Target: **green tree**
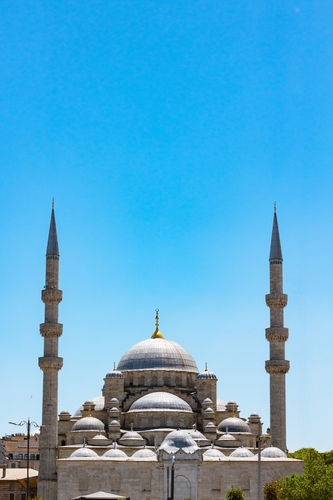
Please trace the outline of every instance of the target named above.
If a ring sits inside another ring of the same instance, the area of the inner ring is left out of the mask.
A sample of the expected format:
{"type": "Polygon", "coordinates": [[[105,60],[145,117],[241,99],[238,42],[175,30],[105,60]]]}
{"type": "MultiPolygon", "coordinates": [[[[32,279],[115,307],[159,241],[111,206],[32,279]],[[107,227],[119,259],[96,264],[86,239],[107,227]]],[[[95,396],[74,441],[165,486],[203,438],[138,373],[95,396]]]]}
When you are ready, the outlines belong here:
{"type": "Polygon", "coordinates": [[[331,465],[327,466],[324,459],[319,452],[312,448],[304,448],[288,456],[291,458],[295,458],[304,460],[304,468],[303,475],[299,476],[295,474],[289,477],[279,479],[278,483],[281,490],[280,495],[281,500],[333,500],[333,470],[331,465]]]}
{"type": "Polygon", "coordinates": [[[228,492],[226,496],[226,500],[245,500],[245,495],[242,489],[232,487],[228,492]]]}
{"type": "Polygon", "coordinates": [[[280,495],[280,488],[277,481],[273,481],[264,485],[264,500],[278,500],[281,498],[280,495]]]}

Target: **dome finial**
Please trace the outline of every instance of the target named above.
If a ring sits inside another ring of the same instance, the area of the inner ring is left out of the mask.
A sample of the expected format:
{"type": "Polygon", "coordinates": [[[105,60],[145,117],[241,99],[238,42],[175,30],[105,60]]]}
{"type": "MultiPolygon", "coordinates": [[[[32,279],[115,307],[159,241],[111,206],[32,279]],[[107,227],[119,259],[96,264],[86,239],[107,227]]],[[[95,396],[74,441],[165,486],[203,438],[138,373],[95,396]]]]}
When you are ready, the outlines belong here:
{"type": "Polygon", "coordinates": [[[208,371],[208,366],[206,361],[205,366],[205,371],[208,371]]]}
{"type": "Polygon", "coordinates": [[[115,372],[116,368],[116,363],[114,361],[114,367],[113,369],[115,372]]]}
{"type": "Polygon", "coordinates": [[[276,213],[276,202],[274,202],[274,213],[276,213]]]}
{"type": "Polygon", "coordinates": [[[151,337],[152,338],[163,338],[163,334],[159,331],[159,309],[156,309],[155,312],[156,312],[155,321],[155,327],[156,327],[154,332],[151,337]]]}

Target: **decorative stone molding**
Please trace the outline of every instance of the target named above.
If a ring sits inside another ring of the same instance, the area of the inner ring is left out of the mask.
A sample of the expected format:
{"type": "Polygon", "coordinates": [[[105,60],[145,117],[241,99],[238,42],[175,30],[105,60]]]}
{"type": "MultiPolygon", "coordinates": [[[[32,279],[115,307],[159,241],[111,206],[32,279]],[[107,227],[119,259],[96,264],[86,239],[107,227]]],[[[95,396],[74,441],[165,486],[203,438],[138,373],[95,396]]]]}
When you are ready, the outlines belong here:
{"type": "Polygon", "coordinates": [[[267,294],[265,298],[266,298],[266,305],[269,307],[285,307],[287,304],[288,298],[287,294],[279,293],[274,293],[272,294],[267,294]]]}
{"type": "Polygon", "coordinates": [[[63,358],[57,357],[40,357],[39,360],[39,366],[41,370],[46,371],[50,371],[54,370],[58,371],[62,368],[63,364],[63,358]]]}
{"type": "Polygon", "coordinates": [[[48,338],[58,338],[62,335],[63,329],[63,325],[59,323],[44,323],[40,324],[40,333],[43,337],[48,338]]]}
{"type": "Polygon", "coordinates": [[[283,342],[287,341],[289,334],[288,328],[280,327],[273,327],[269,328],[266,328],[265,333],[266,331],[266,337],[267,341],[272,342],[277,342],[275,341],[283,342]]]}
{"type": "Polygon", "coordinates": [[[289,361],[285,360],[270,360],[265,362],[265,368],[268,374],[284,374],[288,372],[290,367],[290,365],[289,361]]]}
{"type": "Polygon", "coordinates": [[[47,289],[43,289],[41,294],[41,298],[44,303],[60,303],[62,300],[62,291],[58,289],[54,288],[45,288],[47,289]]]}

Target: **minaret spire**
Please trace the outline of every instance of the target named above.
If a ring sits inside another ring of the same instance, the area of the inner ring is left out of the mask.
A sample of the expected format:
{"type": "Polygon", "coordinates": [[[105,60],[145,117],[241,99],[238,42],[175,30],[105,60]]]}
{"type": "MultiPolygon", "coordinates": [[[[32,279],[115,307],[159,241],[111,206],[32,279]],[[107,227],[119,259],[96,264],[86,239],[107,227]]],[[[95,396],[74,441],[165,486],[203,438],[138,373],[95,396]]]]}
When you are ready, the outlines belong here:
{"type": "Polygon", "coordinates": [[[58,356],[58,339],[62,334],[62,324],[58,323],[58,306],[62,299],[62,291],[58,289],[59,273],[59,251],[54,210],[54,201],[52,201],[51,217],[46,254],[46,275],[45,286],[42,292],[42,300],[45,305],[45,320],[40,326],[40,332],[44,339],[44,356],[39,358],[39,366],[43,372],[43,391],[42,424],[40,440],[40,462],[38,488],[38,495],[47,500],[57,500],[56,452],[58,439],[58,371],[62,368],[63,359],[58,356]]]}
{"type": "Polygon", "coordinates": [[[283,309],[287,304],[288,296],[283,293],[283,287],[282,264],[283,260],[275,203],[274,210],[273,225],[269,260],[270,266],[270,292],[266,297],[266,303],[270,310],[270,328],[266,328],[266,338],[270,344],[270,358],[265,364],[265,368],[270,376],[270,424],[272,440],[272,445],[278,447],[284,451],[287,449],[286,444],[286,406],[285,383],[285,375],[289,370],[289,361],[285,360],[285,343],[288,338],[288,329],[284,327],[283,309]]]}

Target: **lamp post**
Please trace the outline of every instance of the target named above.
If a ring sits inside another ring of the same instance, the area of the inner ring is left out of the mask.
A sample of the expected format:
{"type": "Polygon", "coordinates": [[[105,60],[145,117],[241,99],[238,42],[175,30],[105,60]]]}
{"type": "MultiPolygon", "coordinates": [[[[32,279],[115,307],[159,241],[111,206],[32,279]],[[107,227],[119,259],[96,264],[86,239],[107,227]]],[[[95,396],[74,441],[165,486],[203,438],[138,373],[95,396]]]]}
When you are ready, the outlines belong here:
{"type": "Polygon", "coordinates": [[[18,423],[13,422],[9,422],[9,424],[20,426],[26,425],[27,427],[27,489],[27,500],[29,500],[30,496],[30,483],[29,478],[30,452],[30,433],[31,426],[32,424],[35,428],[40,426],[35,422],[33,421],[31,422],[29,417],[27,421],[22,421],[18,423]]]}
{"type": "Polygon", "coordinates": [[[261,423],[259,419],[258,426],[258,500],[261,500],[262,495],[261,494],[261,423]]]}
{"type": "Polygon", "coordinates": [[[171,462],[171,496],[171,500],[174,500],[174,466],[175,458],[173,455],[171,462]]]}

